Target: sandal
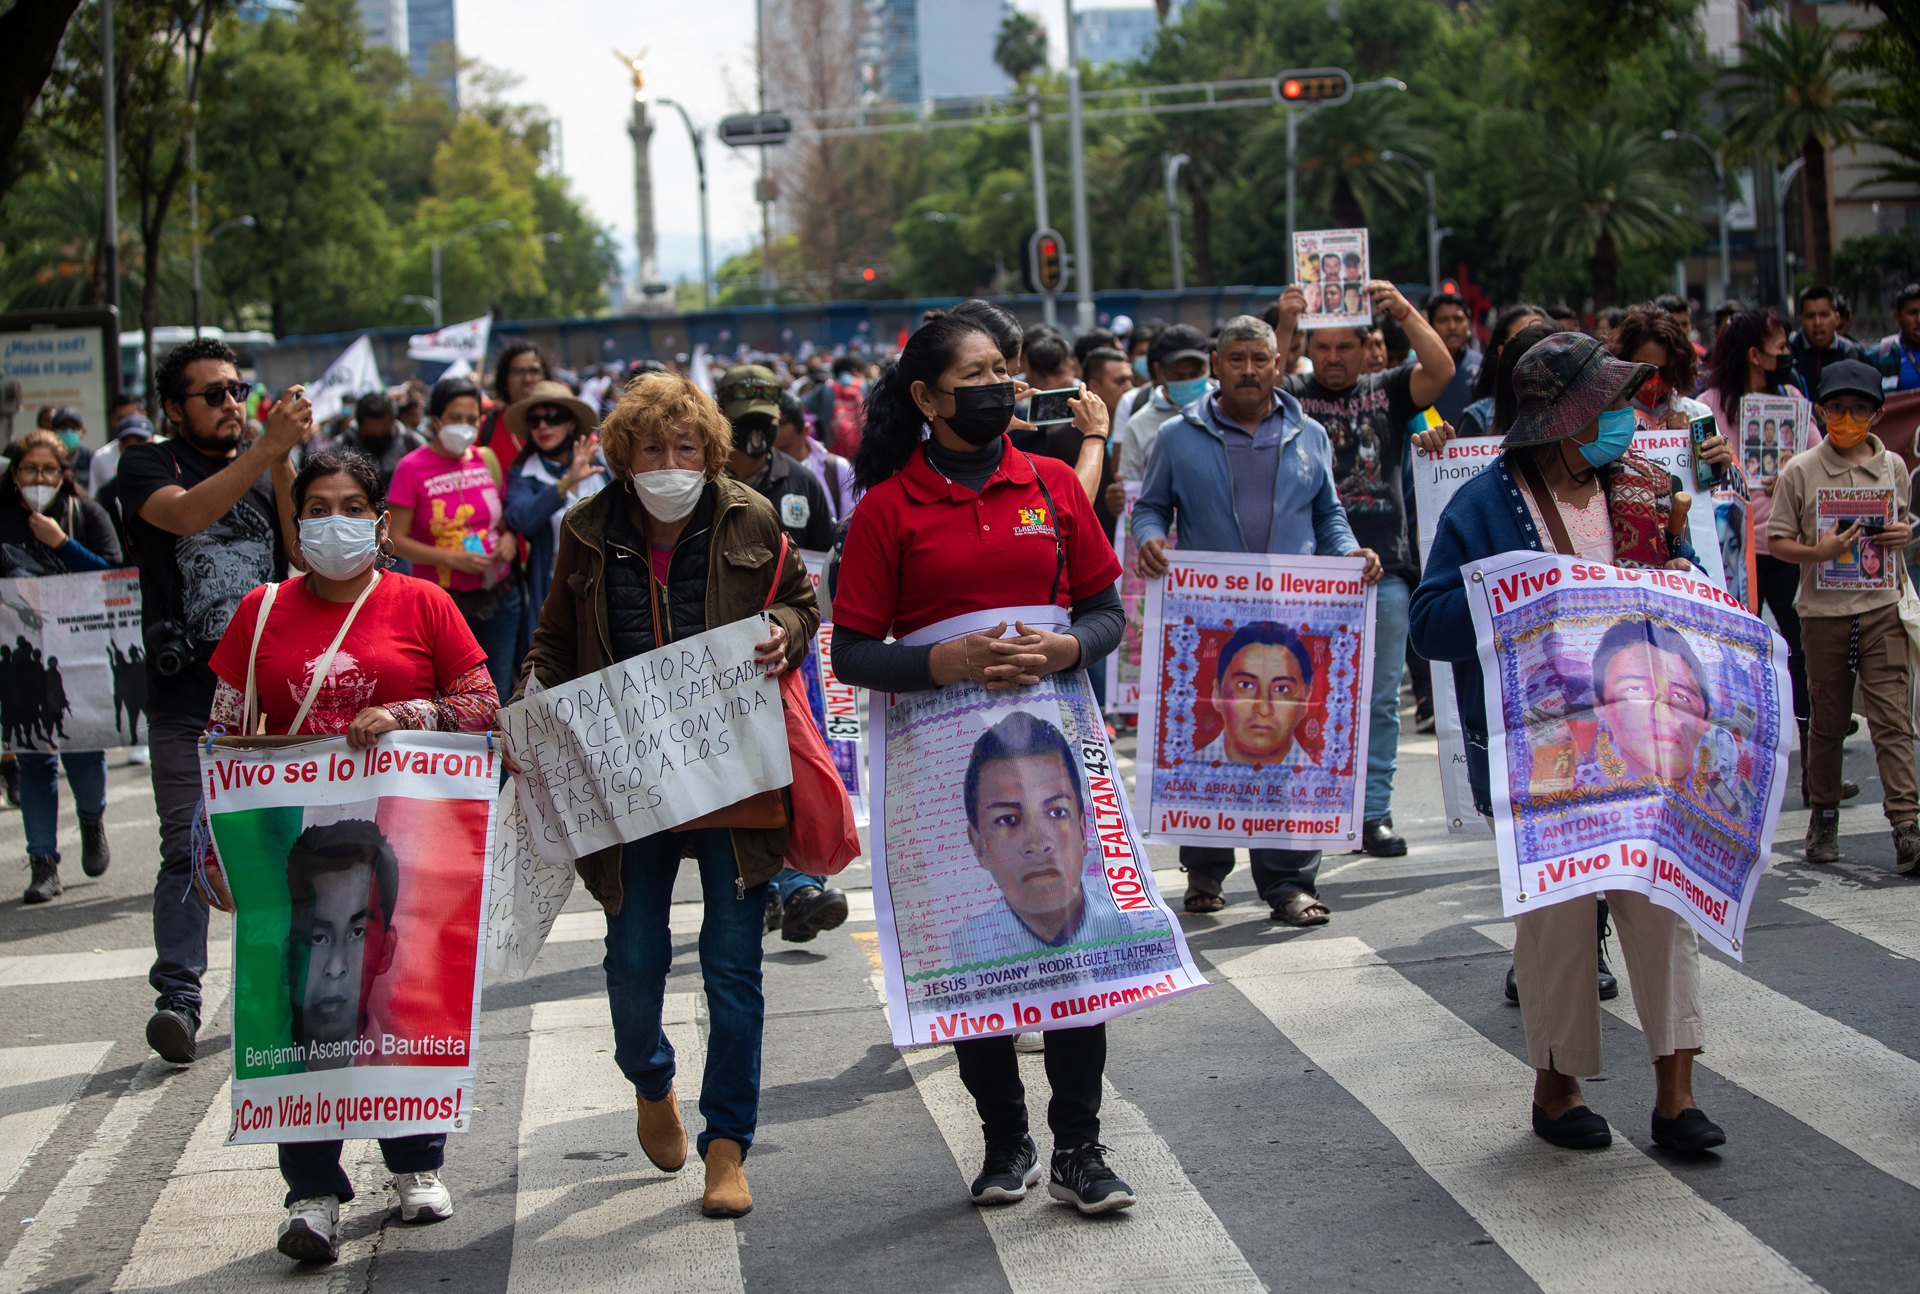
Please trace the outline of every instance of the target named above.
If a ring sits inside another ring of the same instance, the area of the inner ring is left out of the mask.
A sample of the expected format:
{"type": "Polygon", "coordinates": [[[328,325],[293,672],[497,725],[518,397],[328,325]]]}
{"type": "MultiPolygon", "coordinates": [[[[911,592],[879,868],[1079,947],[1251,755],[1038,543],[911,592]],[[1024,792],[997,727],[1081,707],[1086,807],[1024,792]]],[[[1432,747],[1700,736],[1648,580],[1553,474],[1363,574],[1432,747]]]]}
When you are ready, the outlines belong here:
{"type": "Polygon", "coordinates": [[[1185,895],[1183,904],[1185,912],[1192,914],[1212,914],[1223,910],[1227,903],[1223,896],[1190,889],[1185,895]]]}
{"type": "Polygon", "coordinates": [[[1322,926],[1329,923],[1331,909],[1313,896],[1303,891],[1296,891],[1284,901],[1283,905],[1273,910],[1272,919],[1294,927],[1322,926]]]}

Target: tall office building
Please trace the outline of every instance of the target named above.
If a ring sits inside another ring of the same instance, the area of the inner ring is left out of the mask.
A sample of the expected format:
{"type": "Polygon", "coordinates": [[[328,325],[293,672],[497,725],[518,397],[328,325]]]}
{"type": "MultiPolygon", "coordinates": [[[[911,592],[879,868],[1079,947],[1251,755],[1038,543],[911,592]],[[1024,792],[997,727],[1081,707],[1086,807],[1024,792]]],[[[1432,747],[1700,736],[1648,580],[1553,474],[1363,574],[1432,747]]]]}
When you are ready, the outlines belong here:
{"type": "Polygon", "coordinates": [[[1150,4],[1143,7],[1076,8],[1074,19],[1077,52],[1081,59],[1094,65],[1131,62],[1139,59],[1150,45],[1159,28],[1157,10],[1150,4]]]}
{"type": "MultiPolygon", "coordinates": [[[[407,6],[407,40],[406,47],[414,74],[419,77],[426,77],[431,69],[435,47],[443,45],[456,46],[455,0],[404,0],[407,6]]],[[[457,77],[450,74],[441,84],[450,100],[458,101],[457,77]]]]}
{"type": "Polygon", "coordinates": [[[407,0],[358,0],[359,15],[368,46],[389,48],[402,53],[408,52],[407,0]]]}
{"type": "Polygon", "coordinates": [[[881,97],[899,103],[1006,93],[1011,81],[993,60],[993,46],[1007,7],[1006,0],[879,0],[874,12],[880,56],[874,81],[881,97]]]}

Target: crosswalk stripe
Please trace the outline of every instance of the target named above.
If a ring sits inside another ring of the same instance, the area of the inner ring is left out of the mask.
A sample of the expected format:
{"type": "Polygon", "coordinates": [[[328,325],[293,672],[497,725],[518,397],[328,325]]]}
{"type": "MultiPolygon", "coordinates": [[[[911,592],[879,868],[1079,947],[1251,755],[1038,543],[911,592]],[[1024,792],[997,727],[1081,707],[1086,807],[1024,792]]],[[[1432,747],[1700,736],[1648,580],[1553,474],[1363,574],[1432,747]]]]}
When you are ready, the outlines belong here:
{"type": "MultiPolygon", "coordinates": [[[[1142,1112],[1105,1080],[1100,1114],[1102,1141],[1113,1149],[1110,1164],[1130,1185],[1141,1203],[1098,1224],[1046,1196],[1045,1176],[1025,1203],[979,1210],[1013,1294],[1051,1294],[1073,1288],[1249,1294],[1266,1291],[1226,1229],[1185,1174],[1172,1150],[1152,1129],[1142,1112]]],[[[952,1189],[962,1190],[978,1170],[983,1150],[977,1116],[949,1047],[908,1048],[903,1054],[917,1088],[961,1174],[952,1189]]],[[[1048,1088],[1041,1055],[1021,1055],[1022,1080],[1032,1101],[1048,1088]]],[[[875,973],[872,984],[884,1005],[884,980],[875,973]]],[[[1045,1164],[1048,1142],[1043,1130],[1036,1138],[1045,1164]]]]}
{"type": "Polygon", "coordinates": [[[1656,1272],[1660,1286],[1700,1294],[1819,1288],[1789,1262],[1621,1137],[1607,1151],[1562,1152],[1533,1137],[1523,1117],[1533,1071],[1450,1012],[1356,938],[1309,938],[1269,945],[1215,967],[1305,1055],[1363,1104],[1546,1294],[1639,1288],[1656,1272]]]}
{"type": "Polygon", "coordinates": [[[1787,897],[1783,902],[1910,959],[1920,960],[1920,888],[1909,884],[1872,888],[1861,887],[1846,872],[1795,876],[1796,882],[1810,882],[1814,887],[1809,894],[1787,897]]]}
{"type": "MultiPolygon", "coordinates": [[[[156,956],[150,947],[127,949],[95,949],[89,952],[0,956],[0,988],[131,978],[146,978],[156,956]]],[[[231,965],[231,941],[215,940],[209,944],[209,965],[222,967],[231,965]]]]}
{"type": "Polygon", "coordinates": [[[34,1152],[64,1116],[76,1096],[112,1047],[113,1042],[86,1042],[0,1049],[0,1196],[12,1190],[14,1182],[34,1152]]]}
{"type": "MultiPolygon", "coordinates": [[[[690,1147],[686,1165],[675,1175],[662,1174],[647,1162],[636,1141],[634,1088],[613,1063],[614,1038],[607,997],[601,996],[537,1003],[533,1010],[519,1140],[519,1174],[508,1294],[652,1290],[682,1294],[739,1294],[744,1290],[736,1229],[731,1221],[707,1219],[698,1211],[704,1184],[701,1162],[690,1147]]],[[[678,1058],[676,1089],[691,1139],[698,1126],[697,1100],[704,1068],[704,1050],[694,1018],[694,993],[668,993],[663,1021],[678,1058]]]]}
{"type": "MultiPolygon", "coordinates": [[[[1707,1043],[1696,1063],[1723,1076],[1894,1177],[1920,1188],[1920,1114],[1911,1097],[1920,1090],[1920,1064],[1842,1023],[1813,1010],[1707,955],[1699,963],[1707,1043]],[[1844,1084],[1831,1081],[1836,1073],[1848,1076],[1844,1084]]],[[[1617,1018],[1639,1027],[1624,963],[1617,967],[1621,995],[1601,1005],[1617,1018]]],[[[1475,925],[1474,930],[1510,951],[1514,941],[1512,924],[1475,925]]]]}

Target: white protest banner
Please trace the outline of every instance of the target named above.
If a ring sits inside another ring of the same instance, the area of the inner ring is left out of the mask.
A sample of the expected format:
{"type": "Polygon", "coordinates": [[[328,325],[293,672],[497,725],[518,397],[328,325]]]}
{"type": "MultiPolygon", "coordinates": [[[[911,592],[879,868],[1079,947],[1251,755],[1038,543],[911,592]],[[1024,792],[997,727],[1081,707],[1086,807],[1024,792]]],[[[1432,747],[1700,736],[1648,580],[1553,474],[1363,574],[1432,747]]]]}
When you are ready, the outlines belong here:
{"type": "Polygon", "coordinates": [[[1362,581],[1363,559],[1288,555],[1169,552],[1169,570],[1149,586],[1136,792],[1147,834],[1155,843],[1301,849],[1337,847],[1357,839],[1361,827],[1373,652],[1375,589],[1362,581]]]}
{"type": "Polygon", "coordinates": [[[1505,912],[1510,916],[1576,896],[1608,890],[1635,890],[1686,918],[1709,944],[1738,960],[1757,880],[1770,856],[1793,741],[1786,643],[1716,584],[1692,572],[1619,568],[1532,551],[1502,554],[1463,567],[1485,681],[1492,796],[1505,912]]]}
{"type": "Polygon", "coordinates": [[[386,1137],[465,1130],[472,1111],[491,831],[499,758],[483,735],[402,731],[383,734],[373,748],[352,751],[343,736],[260,748],[202,745],[199,760],[213,843],[235,900],[232,1011],[234,1079],[228,1144],[386,1137]]]}
{"type": "MultiPolygon", "coordinates": [[[[1107,714],[1139,715],[1140,709],[1142,653],[1147,592],[1150,582],[1136,574],[1137,549],[1130,532],[1131,517],[1143,483],[1127,480],[1124,485],[1126,499],[1125,510],[1115,523],[1114,543],[1122,563],[1122,573],[1118,582],[1125,620],[1121,646],[1108,655],[1102,667],[1106,670],[1106,702],[1104,708],[1107,714]]],[[[1176,547],[1176,535],[1170,533],[1165,541],[1168,551],[1176,547]]]]}
{"type": "Polygon", "coordinates": [[[369,337],[362,335],[347,347],[322,376],[305,389],[313,408],[315,422],[323,422],[344,412],[348,404],[362,395],[383,390],[383,386],[369,337]]]}
{"type": "Polygon", "coordinates": [[[523,806],[530,816],[539,850],[551,861],[568,860],[668,829],[793,781],[778,682],[753,660],[755,644],[767,638],[767,619],[757,615],[677,641],[592,674],[527,695],[499,712],[509,749],[527,777],[523,806]]]}
{"type": "Polygon", "coordinates": [[[1362,228],[1300,232],[1294,233],[1295,281],[1301,286],[1307,297],[1307,307],[1296,325],[1304,330],[1332,327],[1369,327],[1372,323],[1372,303],[1365,290],[1369,275],[1369,232],[1362,228]]]}
{"type": "MultiPolygon", "coordinates": [[[[882,827],[873,833],[873,888],[894,1044],[902,1046],[1093,1024],[1207,984],[1191,960],[1180,926],[1157,893],[1084,669],[1048,676],[1035,686],[994,690],[966,681],[916,693],[871,695],[872,785],[882,827]]],[[[1062,631],[1067,627],[1059,607],[1024,607],[954,618],[902,638],[907,645],[933,644],[989,628],[999,619],[1062,631]]]]}
{"type": "Polygon", "coordinates": [[[495,803],[488,897],[486,968],[518,979],[530,970],[572,890],[575,872],[570,860],[551,859],[539,851],[532,823],[522,801],[523,776],[514,775],[500,791],[495,803]]]}
{"type": "MultiPolygon", "coordinates": [[[[1413,471],[1419,546],[1423,567],[1445,507],[1462,485],[1501,455],[1502,436],[1455,438],[1432,454],[1414,447],[1413,471]]],[[[1452,664],[1431,661],[1434,712],[1444,810],[1450,834],[1486,836],[1491,833],[1483,817],[1474,810],[1468,772],[1464,732],[1461,723],[1452,664]]]]}
{"type": "MultiPolygon", "coordinates": [[[[1687,518],[1687,538],[1695,549],[1701,568],[1723,589],[1727,587],[1720,537],[1716,522],[1713,492],[1694,489],[1692,439],[1689,429],[1670,430],[1642,425],[1636,432],[1631,451],[1660,465],[1680,482],[1678,489],[1690,495],[1690,505],[1687,518]]],[[[1636,408],[1636,417],[1645,418],[1644,412],[1636,408]]]]}
{"type": "Polygon", "coordinates": [[[409,336],[408,356],[413,359],[454,363],[463,360],[476,368],[485,363],[490,338],[491,318],[490,314],[479,318],[446,326],[432,333],[409,336]]]}
{"type": "Polygon", "coordinates": [[[802,670],[814,719],[852,805],[856,826],[869,825],[870,811],[864,783],[867,777],[866,690],[842,682],[834,672],[831,659],[832,611],[830,592],[825,575],[830,555],[802,549],[801,553],[822,612],[813,650],[803,662],[802,670]]]}
{"type": "Polygon", "coordinates": [[[84,751],[142,744],[140,718],[148,709],[138,572],[130,568],[0,580],[0,744],[7,751],[84,751]]]}

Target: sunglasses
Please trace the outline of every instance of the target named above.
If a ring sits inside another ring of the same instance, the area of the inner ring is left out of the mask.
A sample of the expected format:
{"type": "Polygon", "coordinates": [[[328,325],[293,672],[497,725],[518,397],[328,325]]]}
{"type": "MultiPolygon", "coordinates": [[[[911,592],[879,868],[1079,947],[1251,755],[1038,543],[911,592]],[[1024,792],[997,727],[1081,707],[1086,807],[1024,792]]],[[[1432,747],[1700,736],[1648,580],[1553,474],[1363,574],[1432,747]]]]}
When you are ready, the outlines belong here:
{"type": "Polygon", "coordinates": [[[775,381],[759,378],[743,378],[729,384],[722,393],[722,398],[728,400],[759,399],[775,399],[782,390],[781,386],[775,381]]]}
{"type": "Polygon", "coordinates": [[[573,424],[576,420],[572,413],[564,410],[531,410],[525,416],[525,421],[530,426],[561,426],[573,424]]]}
{"type": "Polygon", "coordinates": [[[221,408],[230,396],[236,403],[244,404],[256,384],[248,382],[236,382],[231,384],[211,386],[202,391],[188,393],[186,399],[202,398],[210,408],[221,408]]]}

